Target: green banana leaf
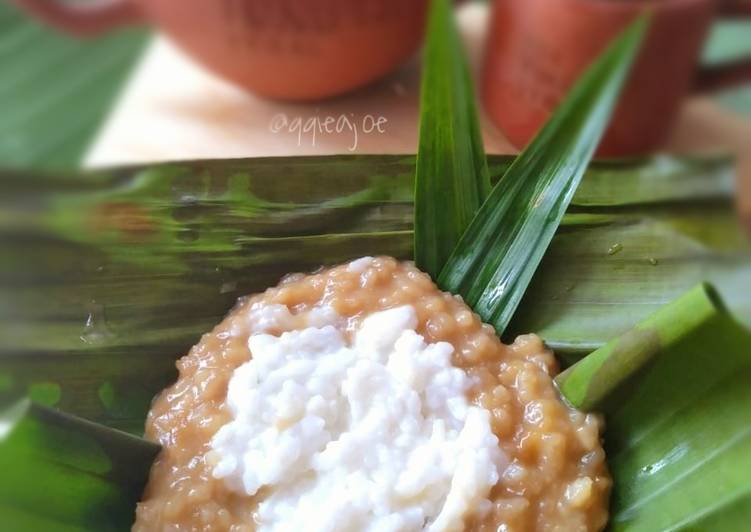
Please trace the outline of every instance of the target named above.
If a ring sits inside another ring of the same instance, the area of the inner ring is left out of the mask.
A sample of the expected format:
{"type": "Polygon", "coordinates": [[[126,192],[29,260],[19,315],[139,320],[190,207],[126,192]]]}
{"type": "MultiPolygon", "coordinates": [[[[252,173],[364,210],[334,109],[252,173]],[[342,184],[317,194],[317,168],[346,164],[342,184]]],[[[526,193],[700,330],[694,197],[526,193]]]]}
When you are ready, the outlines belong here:
{"type": "Polygon", "coordinates": [[[6,1],[0,3],[0,160],[5,167],[38,168],[67,168],[77,166],[89,143],[102,121],[133,63],[143,47],[148,33],[142,29],[130,29],[91,40],[80,40],[57,33],[35,22],[6,1]]]}
{"type": "Polygon", "coordinates": [[[159,446],[136,437],[36,405],[25,399],[0,412],[0,466],[2,473],[0,484],[0,515],[2,519],[2,529],[14,532],[51,530],[62,531],[98,530],[103,531],[128,530],[133,517],[132,511],[142,494],[151,464],[159,451],[159,446]],[[65,496],[50,497],[51,493],[65,496]]]}
{"type": "MultiPolygon", "coordinates": [[[[414,158],[397,156],[345,156],[180,163],[65,176],[7,173],[0,178],[0,314],[0,394],[27,393],[40,402],[139,434],[152,396],[174,378],[174,360],[227,312],[237,296],[275,283],[281,275],[354,258],[365,251],[410,258],[414,158]]],[[[605,343],[704,278],[715,281],[737,317],[751,324],[747,287],[751,285],[751,249],[735,223],[731,201],[732,161],[722,157],[684,160],[665,157],[633,162],[595,163],[587,173],[518,312],[512,331],[540,330],[570,358],[605,343]]],[[[619,389],[608,410],[606,442],[616,483],[613,505],[613,530],[737,530],[734,525],[747,519],[748,418],[749,340],[739,328],[711,319],[698,336],[688,336],[661,355],[635,382],[619,389]]],[[[513,161],[506,157],[490,157],[490,168],[495,180],[513,161]]],[[[33,527],[28,515],[2,508],[3,514],[33,527]]]]}
{"type": "MultiPolygon", "coordinates": [[[[334,156],[188,162],[65,176],[6,172],[0,178],[0,395],[26,393],[52,407],[139,434],[152,396],[175,378],[174,361],[223,317],[238,296],[265,289],[289,272],[311,270],[369,253],[411,258],[414,156],[334,156]]],[[[572,361],[604,344],[702,280],[713,281],[737,317],[751,325],[751,303],[745,295],[751,279],[751,248],[735,222],[731,203],[732,161],[725,158],[682,160],[662,157],[633,162],[597,163],[588,171],[509,329],[511,334],[536,330],[564,357],[572,361]],[[608,253],[618,243],[621,251],[608,253]]],[[[512,163],[509,157],[490,157],[490,171],[496,180],[512,163]]]]}
{"type": "Polygon", "coordinates": [[[606,415],[607,425],[605,440],[609,466],[615,480],[609,528],[614,531],[645,532],[657,530],[743,531],[751,517],[751,386],[751,333],[732,319],[711,286],[700,285],[576,364],[555,378],[563,394],[577,408],[602,410],[606,415]]]}

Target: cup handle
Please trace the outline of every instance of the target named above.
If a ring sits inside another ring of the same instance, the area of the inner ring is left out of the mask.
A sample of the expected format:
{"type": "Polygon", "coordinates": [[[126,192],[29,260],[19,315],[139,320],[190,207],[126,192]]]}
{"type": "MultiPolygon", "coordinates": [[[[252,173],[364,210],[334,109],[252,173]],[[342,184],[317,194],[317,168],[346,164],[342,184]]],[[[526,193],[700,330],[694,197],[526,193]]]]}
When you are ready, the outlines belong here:
{"type": "MultiPolygon", "coordinates": [[[[694,90],[698,92],[709,92],[737,85],[746,82],[751,82],[751,56],[713,65],[702,66],[698,71],[694,86],[694,90]]],[[[720,0],[718,7],[717,14],[728,18],[751,18],[751,0],[720,0]]]]}
{"type": "Polygon", "coordinates": [[[51,26],[76,35],[93,35],[118,26],[138,23],[143,21],[143,15],[131,0],[96,0],[83,3],[74,3],[64,0],[14,0],[19,7],[31,15],[51,26]]]}

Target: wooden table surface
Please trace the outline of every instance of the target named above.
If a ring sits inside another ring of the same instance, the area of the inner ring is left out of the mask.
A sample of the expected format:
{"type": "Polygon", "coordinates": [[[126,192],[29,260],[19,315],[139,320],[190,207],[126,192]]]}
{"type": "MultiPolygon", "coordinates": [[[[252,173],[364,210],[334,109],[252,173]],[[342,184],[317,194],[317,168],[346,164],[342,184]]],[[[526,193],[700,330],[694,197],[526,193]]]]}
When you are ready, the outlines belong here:
{"type": "MultiPolygon", "coordinates": [[[[419,67],[416,59],[382,82],[343,97],[314,104],[292,104],[268,101],[246,93],[215,77],[191,61],[163,37],[157,37],[149,46],[87,156],[86,162],[89,167],[181,159],[348,153],[415,153],[417,143],[419,67]],[[322,122],[332,116],[341,130],[314,134],[305,128],[322,122]]],[[[740,208],[751,224],[751,121],[737,116],[705,97],[687,101],[666,151],[676,153],[731,151],[737,155],[739,180],[738,195],[740,208]]],[[[460,26],[475,72],[482,53],[487,15],[486,5],[472,3],[464,6],[458,12],[460,26]]],[[[484,136],[488,153],[514,153],[515,149],[486,117],[481,116],[484,136]]]]}

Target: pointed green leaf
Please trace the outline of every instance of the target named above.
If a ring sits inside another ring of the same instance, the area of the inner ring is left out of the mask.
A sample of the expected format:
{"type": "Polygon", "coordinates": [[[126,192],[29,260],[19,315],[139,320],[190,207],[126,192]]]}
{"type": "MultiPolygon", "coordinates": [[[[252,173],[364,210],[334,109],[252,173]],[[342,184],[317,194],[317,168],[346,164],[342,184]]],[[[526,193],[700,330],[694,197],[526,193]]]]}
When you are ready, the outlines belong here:
{"type": "Polygon", "coordinates": [[[490,191],[490,180],[475,105],[475,95],[449,0],[433,0],[430,10],[424,55],[420,107],[420,132],[415,185],[415,260],[418,267],[436,277],[477,210],[490,191]]]}
{"type": "Polygon", "coordinates": [[[509,323],[570,202],[605,129],[648,25],[648,18],[644,15],[626,29],[595,62],[575,85],[543,128],[504,175],[472,221],[438,277],[438,284],[445,290],[462,295],[469,306],[501,334],[509,323]]]}

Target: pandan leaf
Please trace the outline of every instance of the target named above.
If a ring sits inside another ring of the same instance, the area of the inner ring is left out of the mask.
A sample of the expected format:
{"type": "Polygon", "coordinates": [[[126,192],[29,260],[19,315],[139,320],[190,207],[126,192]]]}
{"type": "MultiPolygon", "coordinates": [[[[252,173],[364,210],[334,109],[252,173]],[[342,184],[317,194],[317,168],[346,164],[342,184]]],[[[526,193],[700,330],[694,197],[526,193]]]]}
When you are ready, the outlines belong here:
{"type": "MultiPolygon", "coordinates": [[[[153,395],[175,379],[174,361],[220,320],[239,296],[263,290],[289,272],[306,271],[369,254],[390,254],[406,260],[412,257],[414,156],[334,156],[186,162],[82,174],[0,173],[0,395],[29,394],[51,406],[138,434],[153,395]]],[[[603,345],[704,279],[714,283],[735,315],[751,326],[751,302],[746,294],[751,281],[751,248],[735,223],[727,182],[732,180],[732,161],[725,159],[687,160],[662,157],[633,162],[594,163],[587,173],[508,331],[515,333],[538,331],[560,356],[573,360],[603,345]],[[660,197],[651,203],[649,174],[666,185],[660,197]],[[616,242],[622,245],[616,254],[607,253],[616,242]]],[[[490,170],[496,180],[512,162],[508,157],[490,157],[490,170]]]]}
{"type": "Polygon", "coordinates": [[[34,404],[29,399],[23,399],[0,413],[0,520],[5,531],[57,530],[91,530],[106,531],[129,530],[136,502],[140,499],[153,460],[159,451],[159,446],[136,437],[34,404]]]}
{"type": "Polygon", "coordinates": [[[128,29],[94,39],[83,40],[65,35],[45,27],[17,9],[11,2],[0,2],[0,61],[2,77],[0,83],[0,165],[27,168],[71,168],[76,167],[146,41],[147,33],[144,29],[128,29]]]}
{"type": "Polygon", "coordinates": [[[490,192],[490,180],[475,105],[475,94],[449,0],[432,0],[424,52],[420,107],[420,127],[415,186],[415,260],[418,267],[436,277],[478,209],[490,192]]]}
{"type": "Polygon", "coordinates": [[[746,529],[751,516],[751,333],[732,319],[711,287],[700,285],[571,367],[556,379],[564,396],[578,408],[598,408],[606,413],[607,426],[605,435],[609,466],[615,481],[611,507],[610,529],[616,531],[688,530],[735,531],[746,529]]]}
{"type": "Polygon", "coordinates": [[[584,74],[571,90],[542,129],[509,168],[476,215],[441,271],[437,283],[445,290],[462,295],[467,303],[488,323],[493,324],[500,335],[506,329],[569,204],[606,127],[650,19],[644,15],[633,23],[607,49],[584,74]]]}

